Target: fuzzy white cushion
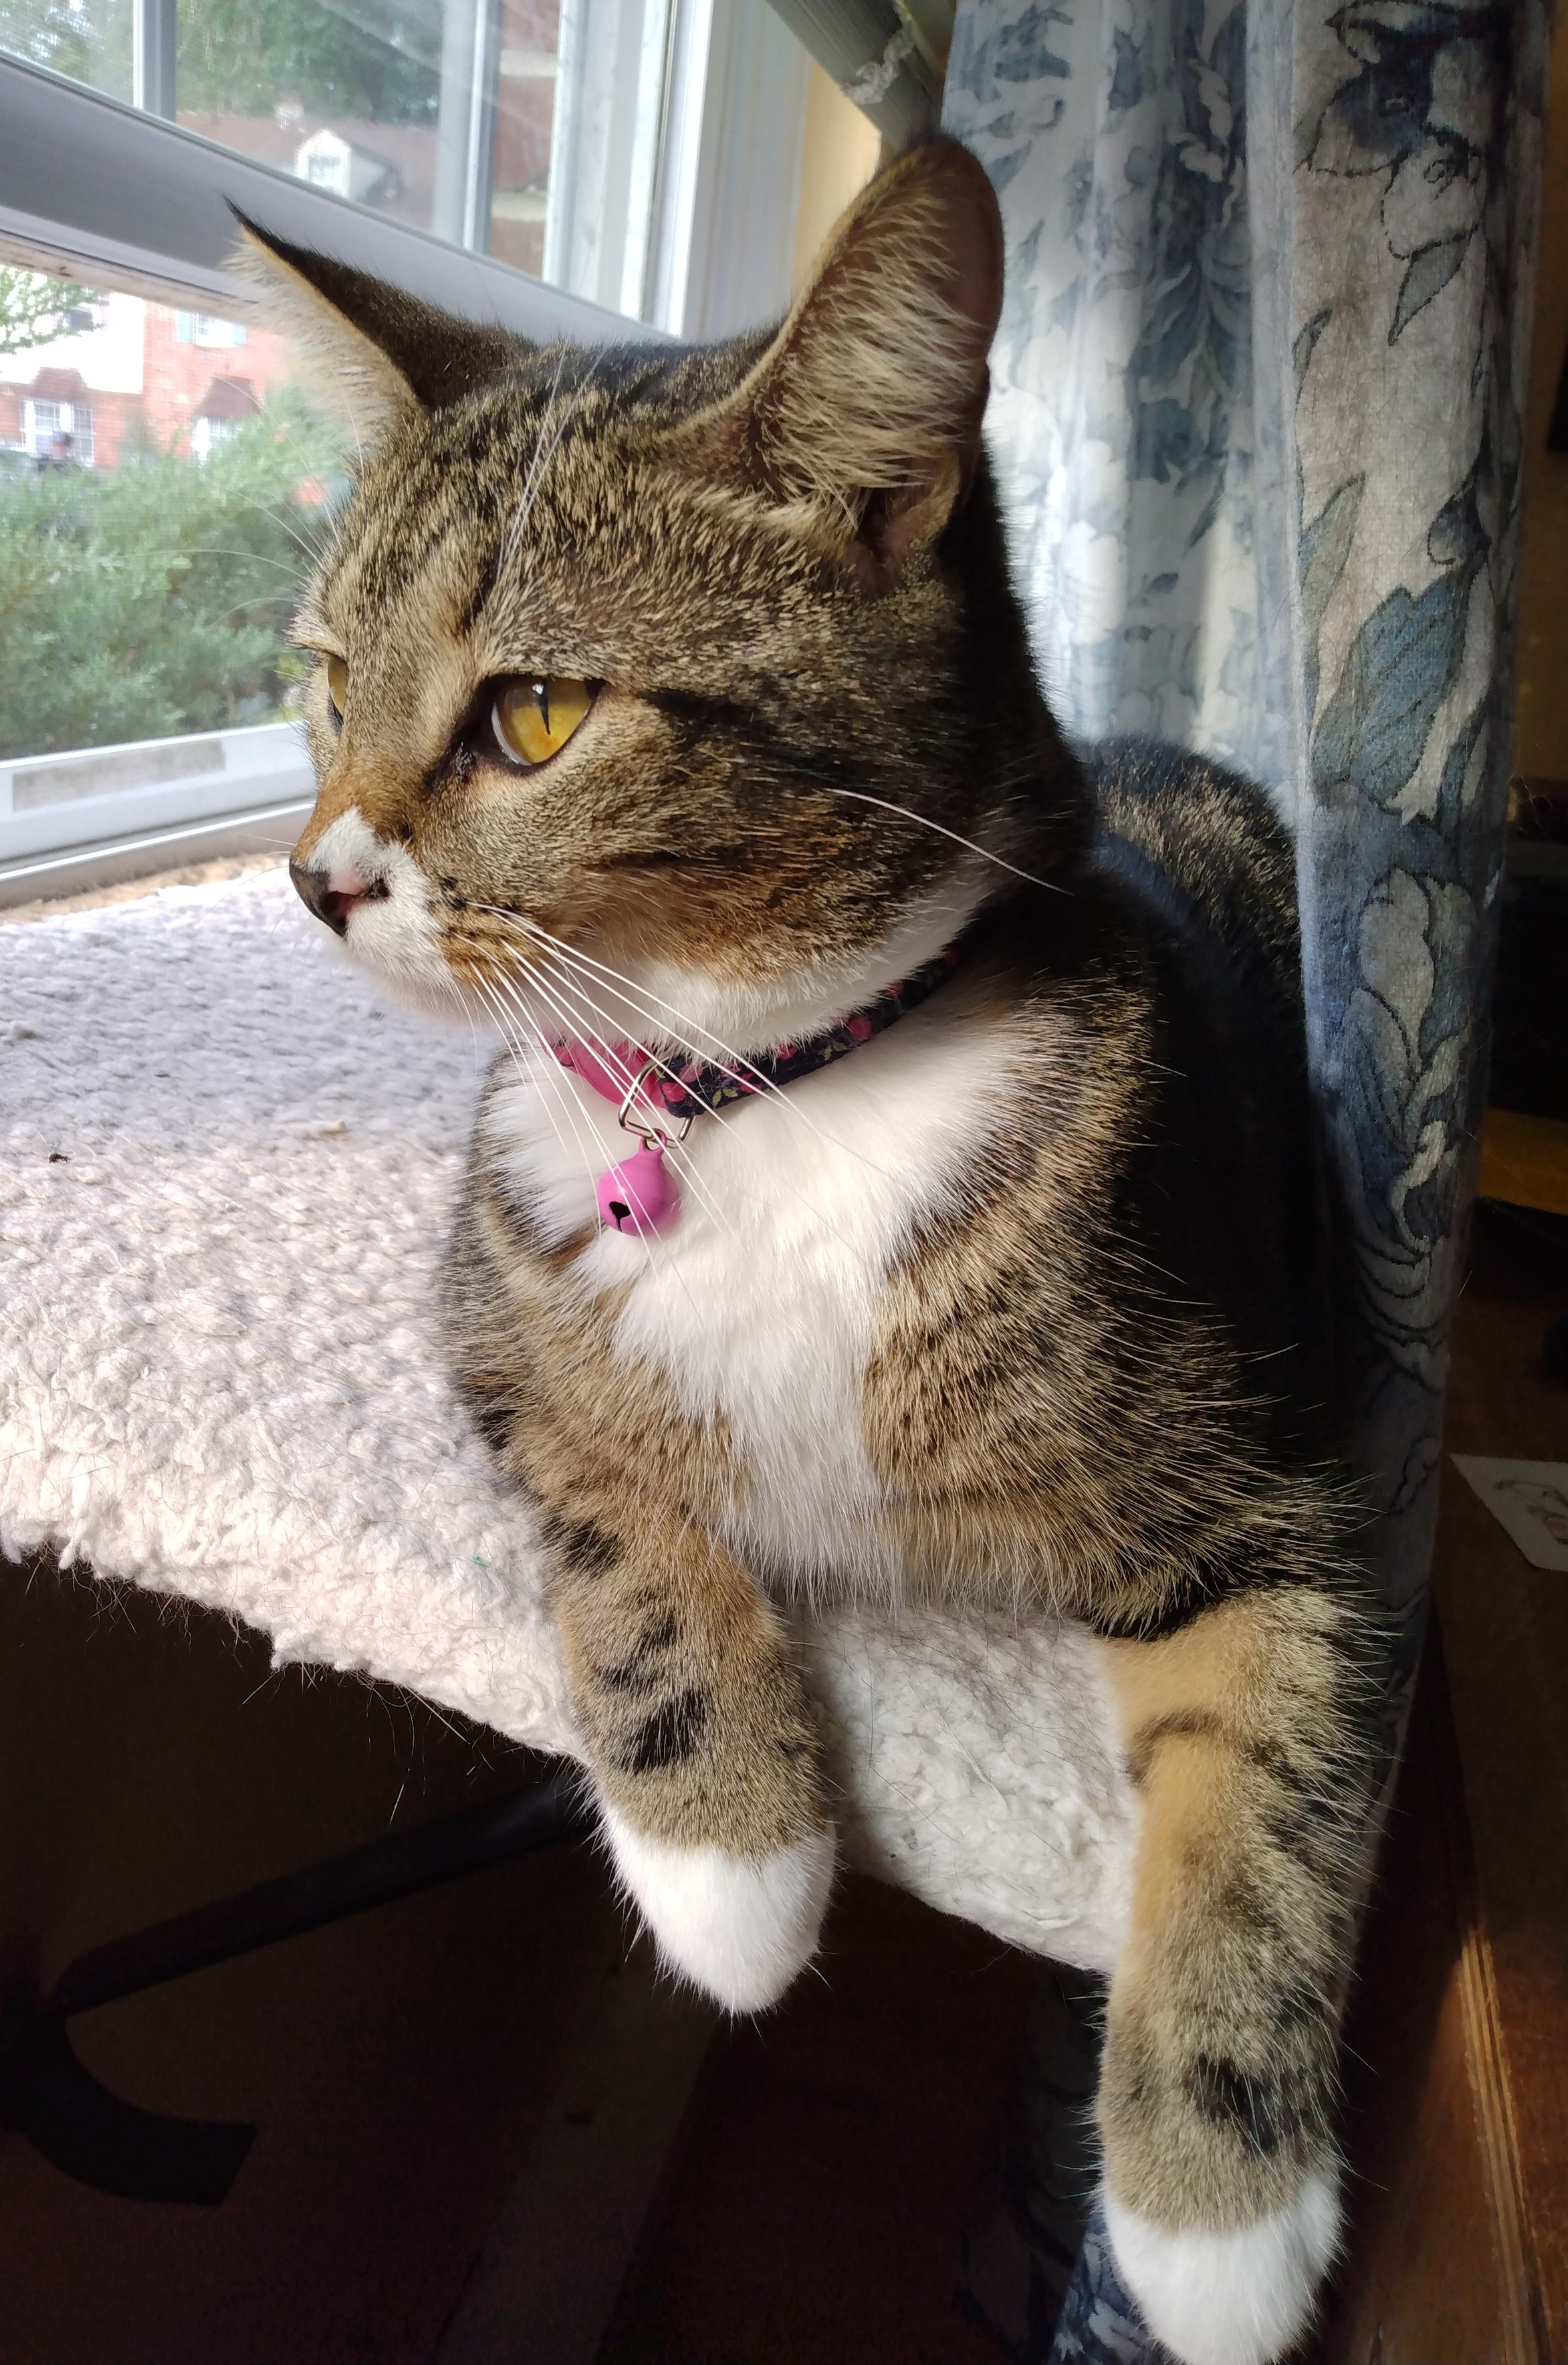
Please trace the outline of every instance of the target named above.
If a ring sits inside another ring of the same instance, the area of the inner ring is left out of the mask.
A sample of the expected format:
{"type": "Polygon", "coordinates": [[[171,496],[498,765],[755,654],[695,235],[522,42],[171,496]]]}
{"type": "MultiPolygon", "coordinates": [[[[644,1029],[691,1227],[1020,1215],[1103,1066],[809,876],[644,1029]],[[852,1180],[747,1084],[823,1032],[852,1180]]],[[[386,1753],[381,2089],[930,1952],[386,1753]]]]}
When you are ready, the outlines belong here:
{"type": "MultiPolygon", "coordinates": [[[[281,869],[0,931],[0,1543],[11,1556],[45,1542],[93,1570],[229,1612],[267,1633],[278,1661],[313,1661],[386,1678],[547,1751],[576,1752],[556,1647],[541,1603],[528,1517],[499,1487],[445,1380],[432,1317],[437,1270],[490,1041],[386,1006],[301,910],[281,869]]],[[[802,1621],[811,1678],[827,1718],[846,1851],[864,1866],[1022,1945],[1092,1967],[1109,1967],[1126,1914],[1133,1813],[1102,1692],[1081,1636],[1054,1626],[844,1611],[802,1621]]]]}

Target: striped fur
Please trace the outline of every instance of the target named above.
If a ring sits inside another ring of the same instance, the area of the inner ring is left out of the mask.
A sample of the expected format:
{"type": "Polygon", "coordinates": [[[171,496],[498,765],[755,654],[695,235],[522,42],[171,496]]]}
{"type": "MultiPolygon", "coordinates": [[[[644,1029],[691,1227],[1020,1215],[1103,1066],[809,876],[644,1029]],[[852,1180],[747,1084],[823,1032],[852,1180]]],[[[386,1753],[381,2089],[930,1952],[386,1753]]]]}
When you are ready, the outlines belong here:
{"type": "Polygon", "coordinates": [[[1272,2356],[1304,2322],[1333,2236],[1335,2036],[1372,1754],[1371,1622],[1350,1552],[1327,1400],[1290,849],[1258,792],[1202,761],[1129,745],[1075,759],[1036,690],[980,437],[987,345],[1000,299],[1000,221],[981,172],[942,142],[901,160],[857,203],[778,335],[706,353],[536,351],[442,320],[291,250],[268,265],[371,421],[361,479],[299,620],[301,640],[349,667],[341,734],[320,679],[310,710],[320,798],[295,854],[302,882],[389,984],[433,1006],[497,1017],[512,1034],[482,1109],[448,1272],[451,1352],[478,1423],[541,1519],[577,1706],[622,1874],[675,1961],[743,2009],[776,1994],[814,1945],[832,1846],[819,1741],[778,1601],[793,1589],[1067,1613],[1096,1634],[1144,1810],[1133,1929],[1113,1987],[1099,2113],[1116,2238],[1155,2326],[1196,2365],[1272,2356]],[[592,1180],[624,1149],[610,1107],[561,1071],[539,1037],[756,1051],[841,1015],[964,929],[970,950],[951,984],[848,1061],[699,1127],[680,1152],[683,1216],[657,1239],[599,1232],[592,1180]],[[599,685],[577,735],[534,772],[507,765],[488,727],[496,684],[538,671],[599,685]]]}

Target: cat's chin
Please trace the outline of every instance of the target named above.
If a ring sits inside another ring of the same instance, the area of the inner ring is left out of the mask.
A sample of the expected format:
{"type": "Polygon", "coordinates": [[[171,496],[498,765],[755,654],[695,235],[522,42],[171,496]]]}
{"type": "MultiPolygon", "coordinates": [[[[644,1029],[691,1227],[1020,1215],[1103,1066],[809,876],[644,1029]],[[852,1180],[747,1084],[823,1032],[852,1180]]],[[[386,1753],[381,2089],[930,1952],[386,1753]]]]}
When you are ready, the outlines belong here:
{"type": "Polygon", "coordinates": [[[475,1019],[494,1026],[492,1011],[465,993],[432,939],[417,895],[397,882],[388,897],[352,913],[340,952],[390,999],[404,1007],[448,1023],[475,1019]]]}
{"type": "Polygon", "coordinates": [[[750,1058],[762,1055],[782,1043],[806,1040],[826,1029],[848,1012],[866,1005],[890,984],[937,956],[960,935],[995,884],[995,873],[976,855],[958,860],[949,874],[895,917],[880,936],[823,958],[794,975],[770,976],[701,970],[671,961],[632,958],[627,981],[656,1010],[670,1014],[676,1036],[700,1057],[711,1057],[714,1044],[750,1058]]]}
{"type": "Polygon", "coordinates": [[[649,1927],[666,1966],[734,2013],[760,2011],[778,2001],[815,1951],[833,1877],[835,1841],[831,1827],[757,1864],[710,1848],[682,1848],[654,1838],[606,1806],[602,1821],[620,1879],[649,1927]]]}
{"type": "Polygon", "coordinates": [[[1222,2233],[1195,2229],[1171,2234],[1119,2205],[1106,2191],[1102,2196],[1106,2223],[1123,2281],[1142,2313],[1147,2327],[1182,2365],[1272,2365],[1291,2350],[1311,2323],[1319,2285],[1338,2249],[1341,2217],[1337,2175],[1321,2173],[1307,2178],[1283,2209],[1238,2230],[1222,2233]]]}

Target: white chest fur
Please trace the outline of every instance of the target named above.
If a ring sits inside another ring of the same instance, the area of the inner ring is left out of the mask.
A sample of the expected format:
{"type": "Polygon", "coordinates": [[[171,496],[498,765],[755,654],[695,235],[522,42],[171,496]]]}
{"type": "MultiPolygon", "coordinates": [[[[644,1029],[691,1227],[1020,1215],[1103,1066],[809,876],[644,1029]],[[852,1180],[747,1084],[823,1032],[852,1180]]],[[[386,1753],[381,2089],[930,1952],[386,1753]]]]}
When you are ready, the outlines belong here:
{"type": "MultiPolygon", "coordinates": [[[[862,1384],[885,1278],[924,1219],[951,1205],[958,1180],[992,1134],[1018,1055],[1017,1038],[1001,1023],[923,1007],[834,1066],[697,1124],[678,1152],[682,1206],[675,1225],[653,1239],[598,1230],[573,1267],[583,1287],[624,1292],[616,1335],[625,1353],[665,1370],[694,1421],[722,1422],[740,1480],[725,1520],[733,1542],[773,1576],[809,1586],[821,1575],[879,1588],[898,1583],[876,1532],[880,1490],[863,1442],[862,1384]]],[[[595,1179],[634,1147],[610,1106],[542,1051],[519,1062],[490,1100],[487,1139],[549,1238],[564,1239],[595,1218],[595,1179]]]]}

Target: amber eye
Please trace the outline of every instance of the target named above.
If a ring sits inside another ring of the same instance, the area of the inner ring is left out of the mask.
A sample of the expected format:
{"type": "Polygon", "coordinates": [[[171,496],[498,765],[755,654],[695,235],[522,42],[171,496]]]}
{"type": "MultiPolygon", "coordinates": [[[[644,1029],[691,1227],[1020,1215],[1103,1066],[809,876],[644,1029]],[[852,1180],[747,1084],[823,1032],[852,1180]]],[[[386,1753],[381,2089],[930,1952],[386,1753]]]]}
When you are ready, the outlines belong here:
{"type": "Polygon", "coordinates": [[[505,683],[496,698],[492,723],[498,739],[510,755],[530,766],[541,764],[559,750],[577,729],[591,705],[591,692],[586,680],[562,677],[524,677],[505,683]]]}
{"type": "Polygon", "coordinates": [[[329,696],[334,714],[341,723],[345,710],[348,684],[348,667],[345,660],[340,656],[329,655],[325,660],[329,696]]]}

